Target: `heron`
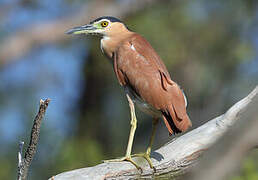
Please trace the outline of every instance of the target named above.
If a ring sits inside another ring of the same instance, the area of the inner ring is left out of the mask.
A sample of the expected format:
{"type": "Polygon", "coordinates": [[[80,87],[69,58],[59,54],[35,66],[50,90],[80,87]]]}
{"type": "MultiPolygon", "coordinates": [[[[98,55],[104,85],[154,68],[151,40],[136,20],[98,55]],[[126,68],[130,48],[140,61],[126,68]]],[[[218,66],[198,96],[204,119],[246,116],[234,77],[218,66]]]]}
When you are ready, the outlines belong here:
{"type": "Polygon", "coordinates": [[[192,124],[186,110],[187,104],[187,100],[184,93],[177,83],[172,80],[166,67],[162,60],[147,40],[137,33],[130,30],[128,28],[120,19],[110,16],[102,16],[85,25],[72,28],[65,33],[70,34],[75,34],[96,35],[101,37],[100,42],[101,51],[112,63],[115,74],[120,85],[123,87],[129,104],[131,117],[131,126],[128,143],[125,156],[117,159],[106,160],[103,162],[116,162],[127,161],[132,163],[137,169],[142,170],[140,166],[133,160],[133,157],[142,157],[147,160],[150,168],[155,169],[150,157],[151,152],[151,148],[153,144],[158,121],[162,119],[170,135],[185,132],[192,124]],[[152,116],[152,131],[146,152],[132,155],[132,147],[137,124],[137,120],[135,112],[135,104],[143,112],[152,116]]]}

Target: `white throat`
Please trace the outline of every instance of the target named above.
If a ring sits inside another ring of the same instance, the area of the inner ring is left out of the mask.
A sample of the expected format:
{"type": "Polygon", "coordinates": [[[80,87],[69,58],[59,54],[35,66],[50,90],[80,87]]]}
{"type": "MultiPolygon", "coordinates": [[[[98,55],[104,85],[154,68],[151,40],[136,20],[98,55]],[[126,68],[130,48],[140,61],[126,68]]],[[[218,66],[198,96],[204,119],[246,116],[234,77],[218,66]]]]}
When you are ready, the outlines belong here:
{"type": "Polygon", "coordinates": [[[103,36],[101,39],[100,47],[103,54],[104,52],[103,46],[104,48],[105,46],[105,41],[111,40],[109,39],[111,38],[107,36],[103,36]]]}

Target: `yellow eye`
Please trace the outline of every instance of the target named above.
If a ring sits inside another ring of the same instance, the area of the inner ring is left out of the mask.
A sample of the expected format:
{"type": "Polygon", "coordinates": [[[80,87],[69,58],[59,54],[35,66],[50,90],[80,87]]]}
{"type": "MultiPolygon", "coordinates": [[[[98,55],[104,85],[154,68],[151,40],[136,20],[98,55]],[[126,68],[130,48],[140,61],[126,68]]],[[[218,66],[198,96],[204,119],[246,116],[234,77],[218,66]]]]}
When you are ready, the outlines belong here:
{"type": "Polygon", "coordinates": [[[103,27],[107,27],[108,26],[108,22],[107,21],[103,21],[102,23],[101,21],[101,26],[103,27]]]}

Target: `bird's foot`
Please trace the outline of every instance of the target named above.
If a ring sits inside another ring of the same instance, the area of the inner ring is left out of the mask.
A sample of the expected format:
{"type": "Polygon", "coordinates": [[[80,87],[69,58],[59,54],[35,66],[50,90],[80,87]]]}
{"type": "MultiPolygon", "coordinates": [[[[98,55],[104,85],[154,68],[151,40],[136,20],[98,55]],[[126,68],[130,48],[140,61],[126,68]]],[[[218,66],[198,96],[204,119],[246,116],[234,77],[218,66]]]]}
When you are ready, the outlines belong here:
{"type": "Polygon", "coordinates": [[[156,172],[156,168],[153,166],[150,156],[150,150],[149,149],[144,153],[133,154],[132,157],[141,157],[145,159],[146,159],[146,160],[148,163],[150,167],[150,168],[154,170],[154,172],[156,172]]]}
{"type": "Polygon", "coordinates": [[[120,162],[127,161],[131,163],[142,173],[143,172],[141,167],[139,165],[138,166],[136,162],[132,160],[132,156],[125,156],[125,157],[114,159],[107,160],[103,160],[104,163],[111,162],[120,162]]]}

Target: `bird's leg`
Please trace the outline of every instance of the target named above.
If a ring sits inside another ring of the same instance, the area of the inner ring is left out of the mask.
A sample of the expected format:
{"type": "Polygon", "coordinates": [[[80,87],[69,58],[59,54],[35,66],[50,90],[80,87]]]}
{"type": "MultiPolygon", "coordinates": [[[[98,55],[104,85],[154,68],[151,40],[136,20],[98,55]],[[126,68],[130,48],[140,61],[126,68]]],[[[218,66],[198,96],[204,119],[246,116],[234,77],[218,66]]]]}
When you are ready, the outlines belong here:
{"type": "Polygon", "coordinates": [[[132,155],[132,157],[142,157],[146,159],[150,167],[150,168],[154,169],[155,172],[155,167],[153,165],[150,157],[151,149],[151,148],[153,144],[156,131],[157,127],[158,119],[156,118],[154,118],[152,122],[152,131],[151,136],[148,147],[145,153],[141,153],[132,155]]]}
{"type": "Polygon", "coordinates": [[[128,94],[126,94],[129,104],[131,115],[131,129],[130,131],[128,143],[125,157],[123,157],[118,159],[104,160],[104,162],[116,162],[127,161],[132,163],[137,169],[142,171],[141,167],[136,164],[137,163],[133,161],[131,155],[132,148],[134,136],[137,125],[137,120],[136,118],[134,104],[132,100],[128,94]]]}

